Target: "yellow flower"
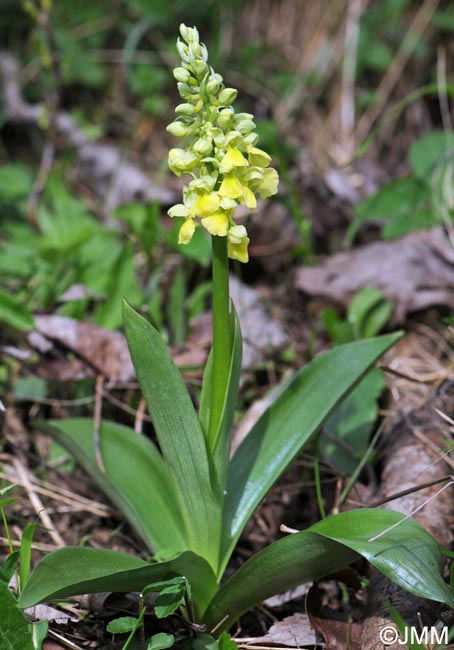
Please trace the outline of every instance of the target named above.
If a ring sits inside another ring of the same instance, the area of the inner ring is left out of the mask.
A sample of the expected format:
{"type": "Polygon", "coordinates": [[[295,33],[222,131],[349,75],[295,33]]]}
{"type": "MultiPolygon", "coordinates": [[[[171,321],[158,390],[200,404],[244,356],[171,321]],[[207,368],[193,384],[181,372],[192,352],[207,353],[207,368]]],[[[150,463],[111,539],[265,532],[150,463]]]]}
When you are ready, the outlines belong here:
{"type": "Polygon", "coordinates": [[[219,209],[219,196],[215,193],[208,194],[204,194],[198,197],[192,205],[190,209],[190,215],[193,217],[197,217],[201,218],[208,217],[214,213],[219,209]]]}
{"type": "Polygon", "coordinates": [[[249,239],[247,236],[247,232],[245,227],[241,225],[235,225],[230,228],[228,232],[228,255],[231,259],[235,259],[243,263],[247,263],[249,261],[248,250],[249,239]]]}
{"type": "Polygon", "coordinates": [[[271,160],[271,158],[268,153],[258,148],[253,146],[249,146],[247,150],[248,152],[248,160],[250,165],[262,167],[267,167],[271,160]]]}
{"type": "Polygon", "coordinates": [[[243,186],[241,182],[232,174],[227,174],[224,178],[219,189],[219,196],[234,199],[241,197],[243,194],[243,186]]]}
{"type": "Polygon", "coordinates": [[[189,210],[187,206],[183,204],[177,204],[173,206],[168,210],[168,215],[171,217],[188,217],[189,215],[189,210]]]}
{"type": "Polygon", "coordinates": [[[220,211],[208,217],[202,218],[202,224],[211,235],[216,236],[220,236],[225,237],[227,233],[229,222],[226,212],[220,211]]]}
{"type": "Polygon", "coordinates": [[[257,191],[261,198],[266,198],[271,196],[277,193],[278,187],[279,179],[277,171],[273,168],[268,168],[264,170],[262,180],[258,183],[257,187],[257,191]]]}
{"type": "Polygon", "coordinates": [[[236,148],[229,147],[220,164],[219,170],[222,174],[230,172],[235,167],[248,167],[248,162],[242,153],[236,148]]]}
{"type": "Polygon", "coordinates": [[[179,232],[179,236],[178,243],[181,244],[188,244],[191,240],[198,224],[189,217],[182,225],[179,232]]]}

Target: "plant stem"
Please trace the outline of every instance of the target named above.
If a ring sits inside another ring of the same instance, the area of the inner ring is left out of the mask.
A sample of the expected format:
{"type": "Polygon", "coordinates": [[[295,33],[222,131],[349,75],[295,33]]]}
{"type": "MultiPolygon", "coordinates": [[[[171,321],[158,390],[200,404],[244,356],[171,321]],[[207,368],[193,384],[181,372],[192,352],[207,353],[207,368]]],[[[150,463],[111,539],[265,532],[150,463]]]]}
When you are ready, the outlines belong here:
{"type": "Polygon", "coordinates": [[[229,308],[229,283],[228,266],[227,237],[213,236],[212,241],[213,260],[212,267],[213,291],[213,375],[210,421],[208,437],[208,447],[209,451],[213,450],[216,439],[216,434],[222,413],[228,380],[229,363],[231,347],[231,338],[229,308]]]}

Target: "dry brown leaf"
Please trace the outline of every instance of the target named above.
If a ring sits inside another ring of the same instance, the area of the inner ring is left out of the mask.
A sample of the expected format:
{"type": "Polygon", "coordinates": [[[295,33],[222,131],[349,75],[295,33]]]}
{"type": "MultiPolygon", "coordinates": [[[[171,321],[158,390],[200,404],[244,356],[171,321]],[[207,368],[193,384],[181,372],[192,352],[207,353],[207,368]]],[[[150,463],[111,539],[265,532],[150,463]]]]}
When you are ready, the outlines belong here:
{"type": "Polygon", "coordinates": [[[347,307],[354,295],[364,286],[370,286],[376,288],[395,303],[394,322],[403,322],[406,314],[435,305],[446,305],[454,308],[454,249],[441,228],[437,227],[427,231],[412,233],[398,240],[377,242],[331,256],[318,266],[299,268],[296,279],[296,286],[309,295],[326,298],[343,307],[347,307]]]}
{"type": "Polygon", "coordinates": [[[312,626],[324,639],[326,643],[326,650],[361,650],[362,625],[358,623],[334,620],[326,619],[314,616],[309,614],[310,622],[312,626]]]}
{"type": "MultiPolygon", "coordinates": [[[[110,382],[119,383],[131,381],[135,379],[134,369],[130,357],[126,339],[123,334],[105,329],[95,325],[56,315],[36,315],[34,318],[37,331],[48,339],[57,342],[73,352],[93,369],[100,374],[104,375],[110,382]]],[[[66,375],[66,367],[59,370],[62,377],[66,375]]],[[[76,371],[80,372],[80,366],[76,371]]]]}
{"type": "Polygon", "coordinates": [[[235,639],[235,641],[243,646],[247,644],[251,646],[256,645],[263,646],[267,644],[303,648],[309,646],[315,646],[317,643],[317,635],[311,627],[307,614],[297,613],[282,620],[271,626],[267,635],[260,637],[254,637],[235,639]]]}

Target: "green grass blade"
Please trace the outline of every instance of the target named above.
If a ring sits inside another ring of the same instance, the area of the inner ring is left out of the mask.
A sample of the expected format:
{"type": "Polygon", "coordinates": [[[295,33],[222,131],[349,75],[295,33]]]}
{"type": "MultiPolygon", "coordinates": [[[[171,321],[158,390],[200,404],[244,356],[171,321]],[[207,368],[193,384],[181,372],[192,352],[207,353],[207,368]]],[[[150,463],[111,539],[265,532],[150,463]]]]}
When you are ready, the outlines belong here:
{"type": "Polygon", "coordinates": [[[28,522],[25,527],[21,537],[20,554],[20,589],[22,590],[25,586],[28,580],[30,572],[31,553],[32,541],[37,525],[38,524],[28,522]]]}
{"type": "Polygon", "coordinates": [[[72,455],[97,483],[116,507],[120,509],[131,524],[152,551],[179,551],[186,550],[188,546],[185,534],[185,527],[180,511],[173,480],[158,451],[150,440],[127,427],[110,422],[102,422],[100,429],[100,446],[106,473],[101,471],[96,461],[93,437],[93,420],[88,418],[69,419],[39,423],[40,429],[47,432],[72,455]]]}
{"type": "Polygon", "coordinates": [[[37,565],[19,599],[19,606],[25,608],[41,602],[89,593],[142,591],[149,583],[177,574],[185,576],[191,584],[193,600],[198,616],[201,615],[217,590],[217,584],[210,566],[203,558],[191,552],[186,552],[169,561],[150,564],[138,558],[122,552],[84,547],[66,547],[46,555],[37,565]]]}
{"type": "Polygon", "coordinates": [[[175,481],[181,509],[185,521],[189,546],[192,550],[206,558],[214,568],[217,568],[220,544],[221,516],[221,505],[212,488],[210,469],[204,434],[192,402],[182,378],[174,364],[166,345],[157,331],[124,301],[124,317],[125,329],[131,356],[142,391],[149,410],[164,459],[175,481]]]}
{"type": "Polygon", "coordinates": [[[235,452],[230,464],[224,511],[224,534],[222,550],[223,567],[227,561],[242,530],[258,505],[285,469],[322,425],[336,407],[382,354],[401,337],[398,333],[339,346],[312,361],[287,382],[274,401],[261,417],[235,452]]]}
{"type": "Polygon", "coordinates": [[[305,582],[317,579],[347,565],[362,555],[394,582],[413,594],[454,606],[454,595],[440,575],[441,553],[434,539],[415,520],[407,519],[375,541],[368,540],[402,519],[402,514],[386,510],[358,510],[340,514],[323,520],[309,529],[286,537],[270,545],[246,562],[221,588],[212,601],[203,619],[210,630],[219,624],[216,634],[228,629],[241,614],[272,595],[283,592],[305,582]]]}

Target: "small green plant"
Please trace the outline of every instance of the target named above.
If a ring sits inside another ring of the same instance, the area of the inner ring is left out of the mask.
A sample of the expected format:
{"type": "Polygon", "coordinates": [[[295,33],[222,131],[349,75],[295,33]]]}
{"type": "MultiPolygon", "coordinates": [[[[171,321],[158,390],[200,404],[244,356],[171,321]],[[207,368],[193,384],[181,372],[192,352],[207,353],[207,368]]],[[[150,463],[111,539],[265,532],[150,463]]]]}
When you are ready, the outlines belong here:
{"type": "MultiPolygon", "coordinates": [[[[370,433],[377,418],[378,400],[384,388],[384,379],[382,371],[378,368],[373,368],[365,376],[327,421],[323,427],[324,434],[320,438],[320,450],[324,458],[343,473],[352,474],[360,462],[364,463],[364,457],[368,449],[370,433]]],[[[332,342],[337,346],[352,341],[375,336],[384,328],[391,316],[393,309],[392,302],[385,299],[382,293],[371,287],[364,287],[353,298],[349,306],[344,320],[340,318],[334,309],[328,308],[322,312],[322,321],[332,342]]]]}
{"type": "Polygon", "coordinates": [[[346,236],[348,242],[352,241],[362,223],[373,221],[382,224],[382,238],[391,239],[413,231],[432,227],[439,223],[451,223],[454,213],[454,133],[434,131],[423,136],[412,145],[408,155],[411,171],[408,176],[389,182],[372,195],[357,205],[355,209],[355,217],[346,236]]]}
{"type": "MultiPolygon", "coordinates": [[[[282,473],[374,363],[400,337],[399,333],[340,345],[312,361],[274,391],[274,400],[231,457],[231,429],[237,397],[241,365],[241,335],[233,304],[229,303],[228,256],[244,263],[248,260],[248,238],[246,227],[235,222],[235,209],[240,203],[254,209],[257,195],[267,197],[277,192],[278,177],[267,153],[258,148],[253,115],[236,113],[232,105],[236,94],[208,64],[206,47],[200,43],[197,30],[181,25],[178,47],[182,62],[174,72],[183,101],[177,108],[178,119],[168,127],[174,135],[186,138],[185,146],[170,150],[169,165],[178,174],[188,174],[191,180],[184,189],[183,202],[169,211],[172,217],[182,219],[178,238],[184,245],[203,227],[213,236],[213,347],[205,370],[198,414],[160,333],[125,301],[124,324],[133,362],[151,416],[158,444],[126,427],[112,422],[103,422],[100,429],[100,446],[104,467],[97,465],[92,420],[80,418],[49,423],[48,430],[90,473],[127,518],[154,556],[150,562],[125,553],[84,547],[65,548],[46,555],[36,567],[19,599],[23,607],[47,600],[96,591],[159,591],[155,584],[176,575],[190,584],[191,602],[182,604],[182,612],[191,623],[217,637],[230,628],[241,614],[268,597],[331,572],[363,556],[403,588],[423,597],[454,605],[454,596],[440,575],[441,554],[433,538],[414,521],[389,510],[357,510],[329,517],[305,530],[285,536],[252,557],[224,583],[223,576],[237,542],[250,517],[282,473]]],[[[194,642],[194,647],[213,645],[202,636],[194,642]]]]}
{"type": "Polygon", "coordinates": [[[16,486],[8,485],[0,490],[0,515],[8,542],[9,554],[0,567],[0,610],[2,614],[0,621],[0,647],[10,650],[41,650],[43,640],[47,637],[48,622],[42,621],[30,625],[18,606],[17,600],[9,586],[14,577],[18,595],[26,585],[30,571],[31,544],[37,524],[28,523],[23,531],[20,549],[14,550],[6,514],[5,507],[19,499],[5,495],[16,486]]]}

